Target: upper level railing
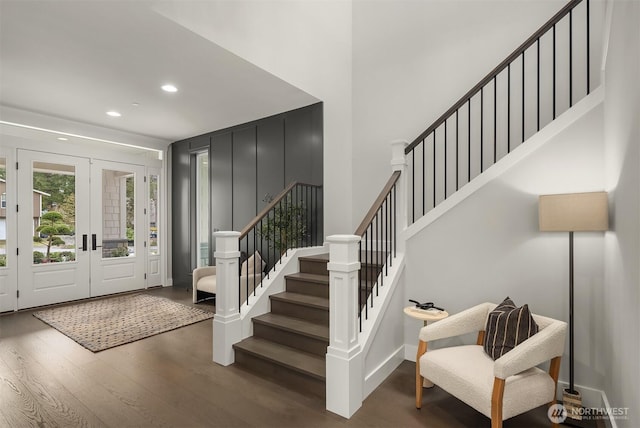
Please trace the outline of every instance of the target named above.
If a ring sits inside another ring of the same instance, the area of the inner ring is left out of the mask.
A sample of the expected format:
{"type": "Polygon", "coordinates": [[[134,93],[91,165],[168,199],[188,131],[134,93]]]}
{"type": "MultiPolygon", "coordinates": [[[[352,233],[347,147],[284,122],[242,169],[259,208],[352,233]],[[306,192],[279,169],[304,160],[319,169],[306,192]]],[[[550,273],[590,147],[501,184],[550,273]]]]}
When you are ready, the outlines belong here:
{"type": "Polygon", "coordinates": [[[378,288],[384,285],[383,280],[396,255],[397,245],[397,183],[401,171],[395,171],[392,175],[357,229],[355,234],[362,238],[359,244],[359,254],[361,266],[359,274],[359,322],[361,331],[363,318],[368,320],[368,310],[374,306],[374,299],[378,294],[378,288]]]}
{"type": "Polygon", "coordinates": [[[263,278],[268,276],[271,269],[275,270],[278,262],[291,249],[322,245],[322,203],[323,199],[322,186],[295,182],[289,185],[266,206],[240,233],[239,239],[240,261],[239,293],[240,307],[245,300],[255,293],[263,278]]]}
{"type": "Polygon", "coordinates": [[[408,222],[412,223],[518,146],[582,97],[590,93],[591,87],[590,62],[590,0],[572,0],[462,97],[409,145],[405,150],[409,163],[408,222]]]}

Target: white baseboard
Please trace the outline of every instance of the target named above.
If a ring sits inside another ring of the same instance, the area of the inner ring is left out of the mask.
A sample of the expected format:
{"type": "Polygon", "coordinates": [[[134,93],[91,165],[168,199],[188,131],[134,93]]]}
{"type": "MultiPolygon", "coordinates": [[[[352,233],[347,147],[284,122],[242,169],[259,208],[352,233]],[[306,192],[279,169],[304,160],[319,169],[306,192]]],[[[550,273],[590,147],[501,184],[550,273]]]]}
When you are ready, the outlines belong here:
{"type": "Polygon", "coordinates": [[[394,352],[384,361],[370,373],[365,375],[363,394],[363,400],[381,384],[404,360],[404,350],[406,345],[400,347],[394,352]]]}
{"type": "MultiPolygon", "coordinates": [[[[606,393],[602,390],[576,384],[575,387],[582,395],[582,406],[586,408],[611,409],[606,393]]],[[[613,415],[610,414],[603,420],[608,428],[617,428],[617,424],[613,415]]],[[[568,383],[560,380],[557,387],[557,397],[561,401],[563,389],[568,388],[568,383]]]]}
{"type": "Polygon", "coordinates": [[[418,349],[417,345],[409,345],[405,344],[404,347],[404,359],[409,361],[416,362],[417,351],[418,349]]]}
{"type": "MultiPolygon", "coordinates": [[[[596,407],[598,408],[603,407],[603,391],[581,385],[576,384],[575,387],[582,395],[582,403],[583,407],[596,407]]],[[[562,400],[563,389],[568,388],[568,383],[563,381],[558,381],[557,389],[556,393],[559,400],[562,400]]]]}

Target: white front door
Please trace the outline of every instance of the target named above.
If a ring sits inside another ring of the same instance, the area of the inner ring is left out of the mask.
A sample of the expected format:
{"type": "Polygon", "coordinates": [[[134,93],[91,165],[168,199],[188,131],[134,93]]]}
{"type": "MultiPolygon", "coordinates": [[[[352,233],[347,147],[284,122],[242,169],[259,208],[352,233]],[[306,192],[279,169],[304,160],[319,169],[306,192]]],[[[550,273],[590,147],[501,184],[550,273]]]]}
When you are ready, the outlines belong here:
{"type": "Polygon", "coordinates": [[[16,240],[17,236],[16,225],[16,207],[17,203],[16,198],[16,168],[7,167],[15,165],[15,160],[12,156],[12,152],[0,147],[0,312],[17,310],[17,267],[16,240]]]}
{"type": "Polygon", "coordinates": [[[90,243],[91,249],[91,297],[145,288],[145,269],[148,222],[146,218],[146,189],[144,181],[144,166],[115,162],[93,160],[91,168],[91,221],[92,227],[90,243]]]}
{"type": "Polygon", "coordinates": [[[89,181],[90,161],[86,158],[23,150],[17,150],[18,176],[17,242],[19,309],[90,297],[90,252],[88,246],[88,237],[90,233],[89,200],[89,181]]]}

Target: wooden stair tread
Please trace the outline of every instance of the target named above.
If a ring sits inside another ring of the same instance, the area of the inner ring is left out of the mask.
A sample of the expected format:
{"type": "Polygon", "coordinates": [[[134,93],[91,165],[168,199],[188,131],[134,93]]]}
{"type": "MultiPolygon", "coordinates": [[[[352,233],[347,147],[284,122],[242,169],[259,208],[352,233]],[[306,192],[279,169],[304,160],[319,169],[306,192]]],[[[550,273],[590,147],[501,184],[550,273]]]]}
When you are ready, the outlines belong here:
{"type": "Polygon", "coordinates": [[[305,306],[310,307],[329,310],[329,299],[322,297],[298,293],[290,292],[284,292],[278,293],[270,296],[271,299],[286,302],[293,303],[305,306]]]}
{"type": "Polygon", "coordinates": [[[305,261],[309,261],[328,262],[329,260],[329,253],[323,253],[325,254],[321,254],[310,256],[303,256],[299,257],[299,260],[305,261]]]}
{"type": "Polygon", "coordinates": [[[329,342],[329,326],[320,324],[297,318],[271,313],[267,313],[253,318],[253,323],[260,323],[291,332],[299,334],[316,339],[329,342]]]}
{"type": "Polygon", "coordinates": [[[326,365],[324,357],[311,354],[286,346],[273,342],[254,337],[250,337],[239,342],[234,345],[234,349],[243,351],[276,364],[286,367],[290,369],[313,377],[320,380],[325,381],[326,377],[325,373],[326,365]]]}
{"type": "Polygon", "coordinates": [[[320,284],[324,284],[329,285],[329,280],[328,276],[306,273],[296,273],[290,274],[285,276],[285,278],[290,279],[294,279],[299,281],[303,281],[315,283],[320,284]]]}

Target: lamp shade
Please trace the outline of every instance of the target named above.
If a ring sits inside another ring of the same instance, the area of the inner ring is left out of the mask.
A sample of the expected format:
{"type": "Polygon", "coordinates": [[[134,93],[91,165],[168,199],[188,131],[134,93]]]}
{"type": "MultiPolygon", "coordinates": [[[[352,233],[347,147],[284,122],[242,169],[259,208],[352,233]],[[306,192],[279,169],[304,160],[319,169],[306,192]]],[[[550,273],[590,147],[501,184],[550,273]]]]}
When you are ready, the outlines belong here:
{"type": "Polygon", "coordinates": [[[539,225],[540,231],[604,231],[608,229],[608,200],[606,192],[592,192],[588,193],[581,193],[546,195],[539,196],[539,225]]]}

